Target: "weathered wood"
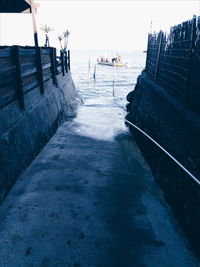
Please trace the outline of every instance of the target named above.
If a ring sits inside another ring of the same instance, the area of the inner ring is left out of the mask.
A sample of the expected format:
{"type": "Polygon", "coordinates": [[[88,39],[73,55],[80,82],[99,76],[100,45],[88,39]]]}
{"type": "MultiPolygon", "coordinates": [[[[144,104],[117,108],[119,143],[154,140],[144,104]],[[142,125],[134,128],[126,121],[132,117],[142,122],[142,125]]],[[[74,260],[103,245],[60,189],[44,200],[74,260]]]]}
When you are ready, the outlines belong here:
{"type": "Polygon", "coordinates": [[[44,94],[44,89],[43,74],[43,69],[42,62],[41,53],[41,49],[40,47],[36,47],[37,55],[37,73],[39,84],[41,94],[44,94]]]}
{"type": "Polygon", "coordinates": [[[35,48],[28,46],[24,47],[18,46],[11,47],[5,46],[0,46],[0,64],[1,62],[0,74],[1,78],[0,83],[0,90],[10,87],[14,88],[18,87],[18,97],[20,100],[20,106],[22,109],[24,104],[22,97],[27,90],[31,90],[32,87],[39,85],[41,94],[45,93],[44,92],[44,82],[48,79],[52,78],[55,85],[57,84],[56,75],[62,72],[63,76],[64,74],[69,71],[70,65],[70,52],[66,51],[65,55],[63,54],[59,57],[56,56],[56,48],[35,48]],[[16,66],[17,62],[16,55],[14,56],[16,49],[18,50],[18,54],[19,66],[16,72],[16,66]],[[18,71],[18,79],[16,77],[18,71]],[[20,95],[20,89],[22,90],[20,95]],[[59,61],[56,60],[59,58],[59,61]]]}
{"type": "Polygon", "coordinates": [[[171,93],[172,93],[191,109],[193,109],[193,105],[196,100],[193,95],[197,96],[198,89],[200,85],[198,77],[199,77],[200,65],[200,53],[199,46],[200,42],[196,31],[197,27],[200,28],[200,20],[198,20],[198,27],[197,25],[196,16],[191,20],[173,27],[170,31],[170,34],[161,39],[160,36],[161,32],[158,34],[150,34],[148,40],[148,49],[146,61],[146,71],[152,79],[156,79],[160,86],[171,93]]]}
{"type": "Polygon", "coordinates": [[[68,71],[68,60],[67,51],[66,50],[64,54],[65,68],[67,74],[68,71]]]}
{"type": "Polygon", "coordinates": [[[20,109],[23,109],[24,107],[24,97],[23,92],[22,77],[21,64],[20,59],[19,48],[18,46],[14,46],[13,49],[13,58],[16,70],[16,94],[18,101],[20,109]]]}
{"type": "Polygon", "coordinates": [[[70,64],[70,50],[68,50],[68,65],[69,71],[71,67],[70,64]]]}
{"type": "Polygon", "coordinates": [[[8,48],[0,49],[0,57],[11,57],[12,53],[11,51],[11,47],[8,48]]]}
{"type": "Polygon", "coordinates": [[[162,44],[163,36],[163,32],[160,32],[160,36],[158,37],[160,37],[158,50],[157,54],[156,63],[154,76],[154,80],[156,80],[157,73],[159,65],[160,56],[162,44]]]}
{"type": "Polygon", "coordinates": [[[60,53],[61,64],[62,72],[63,77],[65,75],[64,64],[64,54],[61,50],[60,53]]]}
{"type": "Polygon", "coordinates": [[[27,68],[27,65],[23,65],[25,66],[21,66],[22,72],[22,77],[24,77],[32,74],[37,72],[37,68],[35,67],[27,68]]]}
{"type": "Polygon", "coordinates": [[[24,94],[25,94],[30,91],[34,89],[34,88],[38,86],[38,82],[37,79],[35,80],[34,81],[30,83],[26,83],[23,87],[24,94]]]}
{"type": "Polygon", "coordinates": [[[53,83],[57,86],[56,71],[56,52],[54,48],[51,48],[51,67],[52,75],[53,83]]]}
{"type": "Polygon", "coordinates": [[[191,55],[188,68],[188,72],[187,83],[185,93],[185,104],[187,105],[189,101],[189,95],[191,92],[190,93],[191,79],[193,69],[192,67],[194,59],[195,45],[195,41],[197,36],[196,35],[196,16],[193,17],[192,26],[191,39],[191,43],[190,47],[191,55]]]}
{"type": "Polygon", "coordinates": [[[28,48],[24,48],[20,47],[19,50],[20,55],[36,55],[36,51],[33,47],[32,49],[28,48]]]}
{"type": "Polygon", "coordinates": [[[43,69],[44,70],[51,67],[51,63],[52,62],[48,63],[42,65],[43,69]]]}
{"type": "Polygon", "coordinates": [[[44,55],[45,54],[49,54],[50,56],[51,52],[51,49],[53,48],[42,48],[42,54],[44,55]]]}
{"type": "Polygon", "coordinates": [[[8,75],[7,74],[5,75],[6,74],[3,75],[1,74],[0,84],[0,88],[3,88],[9,83],[15,84],[14,83],[16,76],[15,72],[13,72],[8,75]]]}

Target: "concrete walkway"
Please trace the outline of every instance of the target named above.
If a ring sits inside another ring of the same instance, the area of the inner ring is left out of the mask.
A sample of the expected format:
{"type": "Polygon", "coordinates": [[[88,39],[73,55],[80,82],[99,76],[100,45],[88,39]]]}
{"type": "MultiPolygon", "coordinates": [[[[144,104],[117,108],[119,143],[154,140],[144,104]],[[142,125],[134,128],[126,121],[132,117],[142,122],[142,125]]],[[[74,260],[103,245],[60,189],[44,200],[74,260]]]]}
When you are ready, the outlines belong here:
{"type": "Polygon", "coordinates": [[[191,267],[199,265],[164,199],[160,190],[153,180],[151,173],[132,137],[124,125],[124,115],[123,110],[113,104],[111,100],[99,99],[87,100],[85,105],[80,108],[78,117],[73,121],[64,123],[39,155],[24,173],[0,208],[0,267],[87,267],[135,267],[140,266],[161,267],[191,267]]]}

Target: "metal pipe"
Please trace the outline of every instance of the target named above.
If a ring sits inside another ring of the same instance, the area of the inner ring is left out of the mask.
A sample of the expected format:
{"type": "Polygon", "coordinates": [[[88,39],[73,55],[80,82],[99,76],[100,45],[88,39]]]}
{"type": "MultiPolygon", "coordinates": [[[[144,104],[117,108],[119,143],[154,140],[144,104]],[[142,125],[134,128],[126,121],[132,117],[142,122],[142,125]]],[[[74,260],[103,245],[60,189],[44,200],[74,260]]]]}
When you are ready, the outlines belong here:
{"type": "Polygon", "coordinates": [[[126,119],[125,120],[128,124],[132,126],[144,135],[160,148],[163,152],[167,155],[182,169],[199,185],[200,185],[200,181],[189,171],[176,159],[165,149],[159,144],[151,137],[137,126],[126,119]]]}

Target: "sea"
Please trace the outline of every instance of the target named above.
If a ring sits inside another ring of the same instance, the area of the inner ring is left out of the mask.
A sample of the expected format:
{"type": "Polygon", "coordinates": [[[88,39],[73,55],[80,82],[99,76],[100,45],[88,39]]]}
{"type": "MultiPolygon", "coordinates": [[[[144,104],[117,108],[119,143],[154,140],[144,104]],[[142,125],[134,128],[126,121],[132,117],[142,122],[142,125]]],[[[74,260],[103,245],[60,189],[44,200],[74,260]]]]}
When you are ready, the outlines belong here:
{"type": "Polygon", "coordinates": [[[71,50],[71,69],[72,77],[74,81],[78,93],[82,96],[83,100],[89,99],[93,99],[102,98],[110,100],[115,105],[119,106],[125,110],[127,101],[126,102],[126,97],[129,92],[133,90],[137,80],[138,75],[140,75],[141,71],[144,69],[146,60],[146,54],[142,51],[126,51],[84,50],[71,50]],[[96,60],[102,56],[109,58],[114,58],[117,54],[121,56],[123,61],[128,63],[126,67],[118,67],[98,65],[96,60]]]}

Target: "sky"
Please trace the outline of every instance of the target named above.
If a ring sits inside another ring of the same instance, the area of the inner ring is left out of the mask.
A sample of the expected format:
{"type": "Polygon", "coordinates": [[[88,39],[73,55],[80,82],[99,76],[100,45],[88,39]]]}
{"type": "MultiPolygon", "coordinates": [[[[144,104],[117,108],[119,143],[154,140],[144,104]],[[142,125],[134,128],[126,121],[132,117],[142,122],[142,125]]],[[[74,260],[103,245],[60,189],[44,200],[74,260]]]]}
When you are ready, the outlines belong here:
{"type": "MultiPolygon", "coordinates": [[[[54,29],[49,36],[51,46],[59,47],[59,42],[57,36],[62,34],[67,28],[70,32],[69,43],[69,49],[92,49],[123,50],[145,50],[147,46],[147,40],[149,29],[152,20],[152,31],[158,31],[161,29],[165,31],[169,31],[170,27],[192,18],[195,15],[199,15],[200,9],[200,0],[150,0],[108,1],[103,0],[99,1],[85,1],[53,0],[49,1],[45,0],[35,1],[40,4],[36,17],[38,30],[39,44],[44,45],[45,34],[40,30],[41,25],[47,24],[54,29]]],[[[32,25],[32,19],[30,14],[0,14],[0,45],[34,45],[32,25]]]]}

